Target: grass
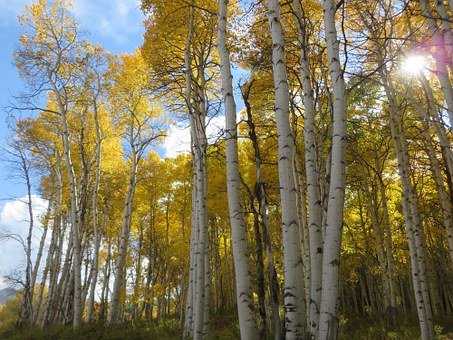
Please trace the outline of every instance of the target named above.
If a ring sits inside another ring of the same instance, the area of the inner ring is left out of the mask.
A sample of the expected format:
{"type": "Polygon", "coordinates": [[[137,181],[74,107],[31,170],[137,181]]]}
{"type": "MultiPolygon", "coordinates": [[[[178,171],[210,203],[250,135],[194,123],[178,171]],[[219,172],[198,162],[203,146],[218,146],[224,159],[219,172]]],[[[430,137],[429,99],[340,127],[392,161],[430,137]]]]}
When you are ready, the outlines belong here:
{"type": "MultiPolygon", "coordinates": [[[[44,329],[37,328],[11,329],[0,332],[0,339],[9,340],[107,340],[140,340],[145,339],[168,340],[177,340],[182,338],[178,320],[166,320],[158,324],[153,322],[126,323],[121,325],[107,327],[101,324],[86,324],[76,331],[73,331],[70,325],[57,325],[44,329]]],[[[340,324],[340,333],[339,340],[414,340],[419,339],[419,329],[415,319],[399,319],[393,329],[388,329],[383,321],[373,318],[364,317],[352,319],[341,319],[340,324]]],[[[211,320],[211,333],[207,340],[230,340],[240,339],[238,325],[230,318],[217,316],[211,320]]],[[[453,319],[437,320],[435,324],[436,340],[453,340],[453,319]]]]}

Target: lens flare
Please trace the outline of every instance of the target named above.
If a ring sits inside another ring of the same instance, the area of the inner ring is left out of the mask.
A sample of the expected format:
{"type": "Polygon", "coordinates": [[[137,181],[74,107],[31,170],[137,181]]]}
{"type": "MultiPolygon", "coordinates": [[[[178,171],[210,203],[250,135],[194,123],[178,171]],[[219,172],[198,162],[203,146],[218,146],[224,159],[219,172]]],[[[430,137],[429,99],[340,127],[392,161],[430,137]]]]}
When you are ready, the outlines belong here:
{"type": "Polygon", "coordinates": [[[402,61],[402,72],[409,75],[414,76],[419,74],[426,70],[428,65],[428,61],[426,57],[423,55],[411,55],[402,61]]]}

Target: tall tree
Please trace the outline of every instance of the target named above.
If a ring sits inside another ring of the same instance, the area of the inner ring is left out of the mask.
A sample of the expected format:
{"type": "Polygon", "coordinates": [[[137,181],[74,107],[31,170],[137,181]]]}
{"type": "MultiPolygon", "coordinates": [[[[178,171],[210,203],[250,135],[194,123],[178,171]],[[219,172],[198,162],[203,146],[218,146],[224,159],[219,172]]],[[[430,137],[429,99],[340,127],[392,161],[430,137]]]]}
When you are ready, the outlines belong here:
{"type": "Polygon", "coordinates": [[[240,200],[240,178],[238,166],[237,128],[236,121],[236,106],[233,87],[229,52],[227,46],[228,0],[219,0],[218,43],[222,82],[222,87],[223,101],[225,109],[226,129],[226,162],[229,214],[232,232],[233,248],[233,253],[235,262],[236,290],[238,313],[241,334],[241,338],[254,340],[258,338],[257,330],[252,310],[252,304],[250,288],[250,274],[247,255],[247,240],[246,227],[240,200]]]}
{"type": "Polygon", "coordinates": [[[289,92],[284,49],[284,41],[281,23],[279,2],[275,0],[267,0],[268,20],[272,38],[272,63],[275,93],[275,111],[277,123],[278,141],[278,168],[280,188],[282,220],[283,246],[285,275],[284,296],[286,338],[291,339],[298,339],[305,335],[305,310],[300,240],[299,229],[299,223],[297,213],[297,201],[294,175],[292,167],[295,149],[295,143],[289,120],[289,92]]]}

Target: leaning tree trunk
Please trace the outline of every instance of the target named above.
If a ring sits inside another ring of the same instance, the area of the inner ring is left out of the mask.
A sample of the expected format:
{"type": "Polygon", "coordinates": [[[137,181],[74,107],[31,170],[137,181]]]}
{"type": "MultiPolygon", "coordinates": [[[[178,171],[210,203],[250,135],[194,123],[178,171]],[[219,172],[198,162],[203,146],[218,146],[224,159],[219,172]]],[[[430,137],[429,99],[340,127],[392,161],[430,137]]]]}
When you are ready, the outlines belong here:
{"type": "Polygon", "coordinates": [[[268,18],[273,43],[272,52],[272,61],[275,95],[275,107],[278,137],[278,168],[280,188],[282,221],[284,268],[285,283],[284,288],[285,323],[286,339],[298,339],[304,336],[305,330],[305,310],[300,240],[297,210],[297,202],[295,182],[292,166],[295,149],[294,137],[292,133],[289,118],[289,92],[285,58],[284,53],[284,42],[282,28],[280,20],[280,6],[278,0],[267,0],[268,18]]]}
{"type": "Polygon", "coordinates": [[[119,248],[119,253],[116,265],[116,270],[114,284],[112,292],[110,313],[109,314],[109,323],[118,323],[120,320],[120,297],[125,288],[125,270],[128,244],[130,232],[132,213],[132,207],[136,184],[137,170],[139,158],[136,152],[134,151],[131,158],[131,164],[127,194],[125,200],[119,248]]]}
{"type": "Polygon", "coordinates": [[[345,156],[346,134],[346,106],[345,85],[339,57],[339,44],[335,22],[336,3],[332,0],[324,0],[324,22],[328,55],[330,76],[333,87],[333,118],[330,181],[324,244],[322,270],[322,287],[319,329],[319,340],[336,339],[338,331],[338,320],[337,316],[338,304],[338,288],[341,239],[341,231],[343,220],[343,216],[345,185],[345,156]]]}
{"type": "Polygon", "coordinates": [[[226,45],[226,39],[228,0],[219,0],[218,43],[222,83],[222,92],[225,109],[226,127],[226,144],[227,192],[228,196],[229,216],[231,225],[233,254],[234,262],[236,285],[236,296],[241,339],[258,339],[258,333],[252,309],[253,303],[251,297],[251,280],[247,252],[247,236],[243,210],[241,206],[240,197],[240,178],[238,164],[237,130],[236,119],[236,105],[233,94],[232,78],[229,52],[226,45]]]}

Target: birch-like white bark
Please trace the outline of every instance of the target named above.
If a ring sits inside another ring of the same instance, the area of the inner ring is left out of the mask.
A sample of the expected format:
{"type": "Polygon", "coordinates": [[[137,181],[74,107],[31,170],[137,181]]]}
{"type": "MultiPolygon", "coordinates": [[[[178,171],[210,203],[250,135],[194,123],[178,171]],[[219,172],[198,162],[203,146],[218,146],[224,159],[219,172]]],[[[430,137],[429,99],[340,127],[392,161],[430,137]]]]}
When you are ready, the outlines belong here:
{"type": "Polygon", "coordinates": [[[441,171],[441,166],[431,141],[432,137],[430,133],[429,118],[428,112],[422,108],[420,106],[414,99],[412,91],[409,90],[409,100],[419,116],[421,121],[423,122],[423,127],[422,136],[424,137],[427,155],[430,161],[430,168],[433,176],[437,191],[440,205],[442,210],[443,224],[446,233],[447,239],[448,250],[451,261],[453,264],[453,209],[451,201],[446,189],[441,171]]]}
{"type": "Polygon", "coordinates": [[[332,0],[324,0],[324,22],[330,75],[333,91],[333,115],[330,180],[328,203],[326,221],[322,268],[322,286],[319,328],[319,340],[336,339],[338,330],[337,311],[339,285],[338,280],[340,257],[341,233],[343,218],[345,183],[345,156],[346,134],[346,104],[345,85],[339,57],[339,44],[335,22],[336,2],[332,0]]]}
{"type": "Polygon", "coordinates": [[[305,332],[305,309],[302,270],[301,249],[299,231],[299,223],[297,213],[297,203],[296,190],[293,169],[293,163],[295,148],[294,137],[292,133],[289,118],[289,91],[284,50],[284,41],[280,17],[280,6],[278,0],[267,0],[267,13],[272,39],[272,62],[275,93],[275,108],[278,138],[278,171],[279,175],[283,241],[284,271],[285,282],[284,287],[284,296],[285,318],[286,339],[299,339],[303,337],[305,332]]]}
{"type": "Polygon", "coordinates": [[[433,328],[431,310],[428,291],[425,267],[425,259],[423,247],[423,239],[418,211],[417,210],[416,197],[409,176],[409,163],[407,151],[407,142],[400,126],[399,112],[394,89],[383,69],[381,69],[380,73],[385,92],[389,102],[390,124],[391,132],[397,154],[398,168],[403,190],[402,204],[411,263],[411,270],[413,286],[422,340],[431,340],[433,337],[433,328]]]}
{"type": "Polygon", "coordinates": [[[199,56],[197,72],[199,82],[195,96],[198,100],[191,115],[192,131],[195,137],[193,146],[195,156],[194,160],[196,179],[196,184],[195,188],[196,192],[198,236],[196,252],[196,282],[194,310],[194,340],[201,340],[205,338],[204,330],[207,329],[206,325],[207,315],[205,315],[206,309],[205,301],[207,292],[206,273],[205,263],[206,259],[206,252],[208,251],[207,240],[207,167],[206,159],[207,155],[206,121],[207,111],[206,85],[204,59],[204,56],[199,56]]]}
{"type": "Polygon", "coordinates": [[[120,322],[120,299],[121,293],[125,288],[125,270],[128,244],[131,224],[133,199],[134,197],[136,184],[137,170],[139,159],[137,154],[134,151],[131,156],[131,164],[129,176],[129,181],[124,206],[120,239],[118,252],[119,252],[116,264],[115,278],[112,292],[111,303],[108,319],[109,323],[116,323],[120,322]]]}
{"type": "Polygon", "coordinates": [[[192,67],[191,48],[194,30],[193,25],[193,6],[189,6],[187,33],[186,42],[184,52],[185,78],[185,99],[191,124],[191,148],[193,164],[192,171],[192,194],[191,229],[190,248],[189,277],[187,299],[186,304],[185,321],[183,334],[183,338],[189,337],[193,336],[194,310],[195,294],[196,272],[196,255],[198,219],[197,215],[196,188],[195,151],[193,147],[195,140],[193,118],[192,95],[192,67]]]}
{"type": "Polygon", "coordinates": [[[423,74],[419,74],[418,77],[421,83],[428,102],[428,112],[422,112],[429,115],[425,118],[430,121],[431,121],[434,126],[438,139],[446,160],[446,164],[451,180],[450,184],[453,188],[453,154],[452,147],[445,128],[439,113],[439,109],[436,107],[434,95],[432,89],[428,80],[423,74]]]}
{"type": "Polygon", "coordinates": [[[43,232],[41,236],[40,242],[37,253],[34,266],[32,271],[31,282],[30,286],[33,293],[38,273],[40,266],[44,248],[44,245],[46,240],[49,224],[50,215],[52,204],[52,200],[49,200],[48,207],[45,216],[45,220],[43,228],[43,232]]]}
{"type": "Polygon", "coordinates": [[[69,129],[66,114],[64,110],[64,106],[60,102],[62,128],[63,127],[62,135],[64,150],[64,155],[70,182],[70,187],[71,211],[70,215],[72,228],[73,232],[72,236],[73,250],[73,269],[74,291],[74,296],[73,309],[74,313],[73,320],[73,328],[76,329],[80,327],[81,321],[81,250],[80,228],[79,203],[80,199],[79,197],[77,181],[70,148],[69,129]]]}
{"type": "Polygon", "coordinates": [[[96,100],[94,103],[94,115],[96,139],[95,154],[95,181],[92,196],[92,217],[94,240],[94,252],[91,271],[92,280],[90,288],[87,312],[87,319],[90,323],[93,319],[94,303],[95,291],[97,283],[99,263],[99,252],[101,241],[101,234],[99,229],[98,212],[98,195],[101,178],[101,152],[102,140],[96,100]]]}
{"type": "Polygon", "coordinates": [[[220,59],[223,103],[224,103],[226,123],[226,156],[227,188],[229,212],[229,218],[231,225],[232,241],[236,286],[236,297],[241,339],[258,339],[258,333],[252,309],[253,303],[251,299],[251,281],[247,251],[247,236],[243,210],[241,206],[240,197],[240,179],[238,165],[237,129],[236,120],[236,105],[233,90],[231,68],[229,52],[227,48],[226,38],[227,30],[228,0],[219,0],[218,31],[218,48],[220,59]]]}
{"type": "Polygon", "coordinates": [[[300,70],[302,82],[304,113],[304,135],[305,165],[308,207],[308,216],[310,267],[310,294],[308,318],[309,322],[309,331],[312,336],[316,336],[318,327],[321,295],[322,275],[322,213],[321,198],[319,184],[319,172],[317,162],[316,133],[315,122],[315,110],[309,60],[308,57],[308,40],[303,13],[299,0],[293,0],[294,11],[298,20],[299,40],[301,47],[300,70]]]}

